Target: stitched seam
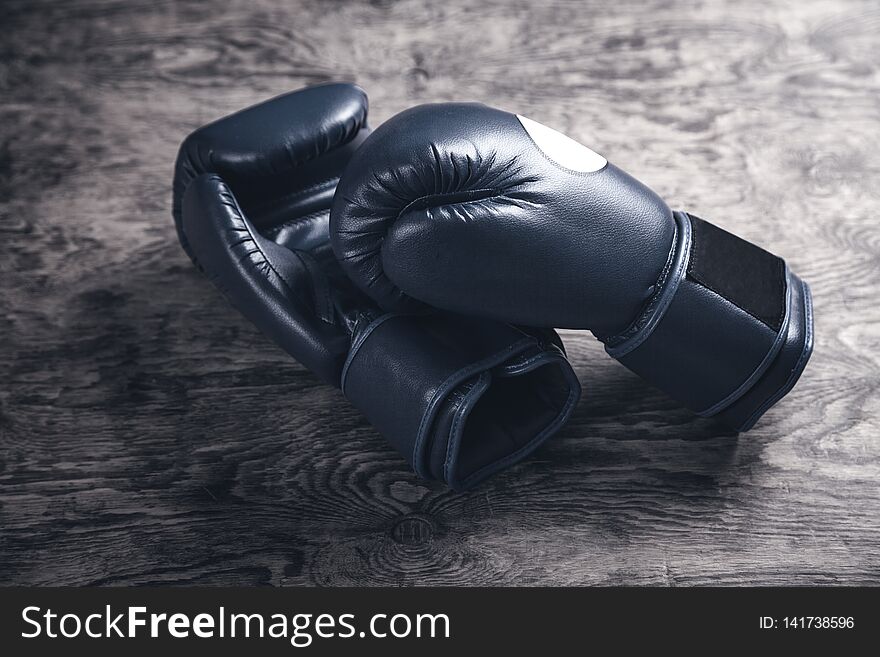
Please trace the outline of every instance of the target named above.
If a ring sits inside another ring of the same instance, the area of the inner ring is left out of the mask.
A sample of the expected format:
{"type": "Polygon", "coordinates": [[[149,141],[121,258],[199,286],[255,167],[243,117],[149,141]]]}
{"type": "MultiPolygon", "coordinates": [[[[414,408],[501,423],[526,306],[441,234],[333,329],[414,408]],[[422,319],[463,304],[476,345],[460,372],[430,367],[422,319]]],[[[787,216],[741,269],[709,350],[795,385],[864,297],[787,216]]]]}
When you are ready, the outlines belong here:
{"type": "MultiPolygon", "coordinates": [[[[607,339],[605,343],[608,347],[613,347],[623,342],[641,329],[649,320],[665,290],[667,280],[671,272],[678,246],[678,225],[675,223],[675,231],[673,235],[672,245],[665,265],[654,285],[655,291],[650,300],[645,304],[635,320],[623,331],[607,339]]],[[[685,246],[689,248],[690,244],[685,246]]]]}
{"type": "Polygon", "coordinates": [[[501,366],[501,369],[507,374],[513,376],[519,375],[524,371],[528,371],[528,366],[543,357],[544,353],[538,353],[514,364],[509,366],[501,366]]]}
{"type": "Polygon", "coordinates": [[[805,331],[804,345],[800,356],[785,384],[763,403],[741,426],[747,429],[751,427],[765,412],[789,392],[801,374],[807,360],[812,352],[813,324],[812,298],[805,283],[801,283],[804,287],[805,331]]]}
{"type": "MultiPolygon", "coordinates": [[[[479,380],[467,394],[463,395],[461,407],[457,410],[450,432],[450,438],[447,442],[446,457],[444,461],[443,472],[444,481],[450,483],[450,471],[453,465],[452,460],[452,455],[453,447],[457,441],[455,439],[459,432],[459,427],[473,409],[472,405],[468,403],[468,396],[475,393],[479,388],[479,380]]],[[[474,404],[479,400],[491,384],[491,377],[489,383],[483,387],[482,393],[474,400],[474,404]]],[[[481,379],[487,376],[487,372],[482,372],[479,378],[481,379]]]]}
{"type": "Polygon", "coordinates": [[[615,342],[613,346],[606,345],[606,350],[614,359],[620,359],[638,348],[648,340],[663,320],[673,303],[679,291],[681,283],[685,277],[686,268],[690,255],[690,247],[693,237],[692,226],[687,214],[680,212],[672,212],[676,223],[676,231],[682,230],[681,236],[676,232],[676,245],[673,251],[673,265],[676,278],[664,285],[657,302],[650,311],[643,314],[643,321],[638,324],[636,332],[631,335],[627,335],[624,340],[615,342]],[[681,244],[677,243],[681,238],[681,244]]]}
{"type": "Polygon", "coordinates": [[[445,203],[429,203],[424,209],[430,209],[455,205],[462,205],[478,201],[489,200],[503,196],[503,191],[499,188],[483,188],[456,192],[445,192],[438,194],[431,194],[422,196],[414,199],[401,209],[396,216],[390,223],[392,225],[414,206],[421,202],[448,197],[452,197],[459,196],[463,194],[471,194],[471,197],[460,201],[452,201],[445,203]]]}

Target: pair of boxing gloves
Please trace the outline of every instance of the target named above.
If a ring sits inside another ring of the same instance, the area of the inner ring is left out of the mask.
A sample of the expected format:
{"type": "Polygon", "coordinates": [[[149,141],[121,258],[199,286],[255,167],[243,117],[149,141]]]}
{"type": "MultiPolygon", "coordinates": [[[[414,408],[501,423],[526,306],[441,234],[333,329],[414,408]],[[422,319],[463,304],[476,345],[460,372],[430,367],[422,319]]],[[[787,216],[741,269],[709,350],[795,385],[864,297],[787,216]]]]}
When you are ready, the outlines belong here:
{"type": "Polygon", "coordinates": [[[795,384],[813,348],[809,289],[779,258],[686,212],[672,212],[655,193],[589,149],[534,121],[475,103],[426,104],[401,113],[369,134],[366,94],[354,85],[331,83],[271,99],[196,130],[182,144],[175,167],[173,213],[180,242],[193,261],[247,318],[323,381],[336,386],[405,457],[419,475],[463,490],[525,457],[567,422],[581,392],[555,328],[589,328],[612,356],[701,415],[716,416],[727,430],[745,431],[795,384]]]}

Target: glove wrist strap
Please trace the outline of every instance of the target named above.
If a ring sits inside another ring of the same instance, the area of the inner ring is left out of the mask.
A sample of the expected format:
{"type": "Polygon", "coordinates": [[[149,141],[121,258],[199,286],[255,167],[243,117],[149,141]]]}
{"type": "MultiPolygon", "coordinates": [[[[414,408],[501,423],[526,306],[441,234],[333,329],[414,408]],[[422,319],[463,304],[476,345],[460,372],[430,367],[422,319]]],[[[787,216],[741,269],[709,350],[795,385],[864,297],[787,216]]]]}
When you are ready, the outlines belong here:
{"type": "Polygon", "coordinates": [[[675,212],[676,230],[675,246],[657,284],[658,288],[639,317],[626,331],[605,341],[607,352],[639,375],[658,386],[704,417],[718,415],[731,430],[744,431],[751,427],[758,418],[793,386],[809,357],[812,346],[812,317],[809,288],[790,271],[783,260],[686,212],[675,212]]]}

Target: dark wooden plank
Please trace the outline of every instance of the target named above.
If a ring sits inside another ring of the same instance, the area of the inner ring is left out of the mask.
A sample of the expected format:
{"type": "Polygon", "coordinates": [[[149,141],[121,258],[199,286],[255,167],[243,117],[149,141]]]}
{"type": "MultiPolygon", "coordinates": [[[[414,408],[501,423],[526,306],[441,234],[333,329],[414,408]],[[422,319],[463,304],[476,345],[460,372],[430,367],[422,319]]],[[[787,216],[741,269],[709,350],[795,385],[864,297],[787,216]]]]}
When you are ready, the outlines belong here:
{"type": "Polygon", "coordinates": [[[218,7],[194,2],[5,0],[0,7],[0,372],[0,584],[740,584],[880,584],[880,401],[880,308],[876,299],[880,260],[880,67],[880,11],[873,2],[514,2],[234,2],[218,7]],[[797,388],[746,436],[727,438],[611,361],[588,333],[564,333],[586,393],[571,424],[532,459],[466,495],[419,481],[336,391],[320,384],[241,319],[193,269],[175,241],[170,219],[170,171],[180,139],[199,124],[274,94],[320,81],[354,79],[371,94],[374,124],[419,101],[476,99],[527,114],[580,139],[645,181],[668,199],[780,254],[813,286],[818,324],[815,356],[797,388]]]}

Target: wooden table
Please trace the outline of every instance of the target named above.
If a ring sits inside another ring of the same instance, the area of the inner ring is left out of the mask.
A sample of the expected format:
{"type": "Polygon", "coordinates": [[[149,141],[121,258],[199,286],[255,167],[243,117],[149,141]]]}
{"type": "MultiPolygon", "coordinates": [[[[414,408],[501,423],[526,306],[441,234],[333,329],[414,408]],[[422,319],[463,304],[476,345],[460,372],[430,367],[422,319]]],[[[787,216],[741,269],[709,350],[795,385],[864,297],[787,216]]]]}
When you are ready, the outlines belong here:
{"type": "Polygon", "coordinates": [[[880,9],[875,2],[573,2],[567,1],[229,2],[5,0],[0,8],[0,474],[0,582],[10,584],[537,585],[880,584],[880,298],[880,9]],[[798,386],[748,434],[725,437],[607,357],[590,333],[563,333],[585,394],[570,424],[531,459],[465,495],[419,480],[337,391],[321,384],[242,319],[191,265],[176,242],[170,215],[171,168],[181,138],[200,124],[275,94],[329,80],[355,80],[370,93],[374,126],[407,106],[428,101],[476,99],[529,115],[586,143],[647,183],[667,199],[785,257],[814,290],[817,333],[814,356],[798,386]]]}

